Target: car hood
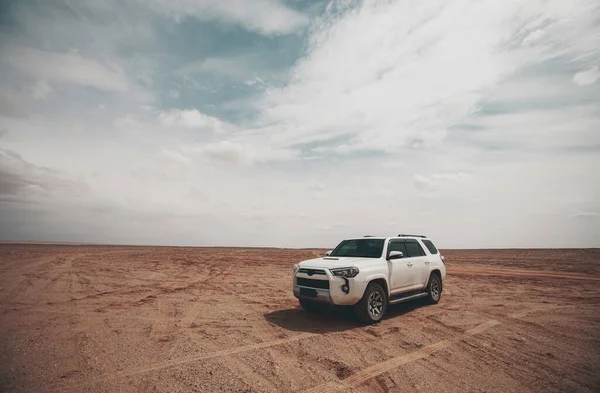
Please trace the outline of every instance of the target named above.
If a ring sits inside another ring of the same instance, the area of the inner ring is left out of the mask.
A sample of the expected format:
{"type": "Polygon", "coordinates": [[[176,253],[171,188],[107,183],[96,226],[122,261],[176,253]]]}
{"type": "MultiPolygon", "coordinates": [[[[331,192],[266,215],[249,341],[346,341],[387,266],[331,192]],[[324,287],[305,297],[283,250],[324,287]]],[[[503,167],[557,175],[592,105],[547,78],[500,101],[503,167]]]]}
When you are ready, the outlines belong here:
{"type": "Polygon", "coordinates": [[[333,268],[350,267],[354,265],[358,265],[362,262],[371,261],[371,262],[375,259],[371,258],[366,258],[344,257],[321,257],[323,258],[318,258],[304,261],[298,264],[300,267],[323,268],[331,269],[333,268]]]}

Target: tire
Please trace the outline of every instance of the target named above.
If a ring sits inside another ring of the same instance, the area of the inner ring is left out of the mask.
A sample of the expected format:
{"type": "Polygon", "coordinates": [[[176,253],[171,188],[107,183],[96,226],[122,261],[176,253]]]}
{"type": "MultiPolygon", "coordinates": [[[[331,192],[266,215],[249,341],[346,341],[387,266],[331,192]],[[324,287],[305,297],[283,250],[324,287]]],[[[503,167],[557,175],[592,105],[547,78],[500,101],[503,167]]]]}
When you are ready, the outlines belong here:
{"type": "Polygon", "coordinates": [[[367,287],[362,298],[355,306],[355,312],[358,319],[363,323],[372,324],[380,322],[383,318],[387,309],[388,302],[387,301],[387,296],[382,286],[375,282],[371,282],[367,287]]]}
{"type": "Polygon", "coordinates": [[[302,308],[308,311],[309,311],[313,312],[318,310],[318,304],[315,302],[309,300],[303,299],[299,299],[299,303],[302,308]]]}
{"type": "Polygon", "coordinates": [[[427,288],[427,295],[428,293],[427,299],[428,303],[432,304],[436,304],[440,301],[442,293],[443,286],[442,285],[442,281],[438,273],[432,273],[429,280],[427,288]]]}

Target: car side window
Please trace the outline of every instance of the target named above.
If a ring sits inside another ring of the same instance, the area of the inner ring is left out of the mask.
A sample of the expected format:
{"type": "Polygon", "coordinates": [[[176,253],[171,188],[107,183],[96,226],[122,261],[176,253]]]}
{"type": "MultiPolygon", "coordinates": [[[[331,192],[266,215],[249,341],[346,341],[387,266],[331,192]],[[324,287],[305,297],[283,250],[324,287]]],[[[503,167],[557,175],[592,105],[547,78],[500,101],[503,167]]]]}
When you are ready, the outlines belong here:
{"type": "Polygon", "coordinates": [[[407,239],[405,245],[406,243],[406,248],[408,255],[408,257],[415,257],[424,256],[425,252],[417,241],[413,239],[407,239]]]}
{"type": "Polygon", "coordinates": [[[387,251],[388,256],[391,251],[399,251],[403,253],[404,257],[408,257],[407,252],[404,241],[391,241],[388,248],[388,253],[387,251]]]}

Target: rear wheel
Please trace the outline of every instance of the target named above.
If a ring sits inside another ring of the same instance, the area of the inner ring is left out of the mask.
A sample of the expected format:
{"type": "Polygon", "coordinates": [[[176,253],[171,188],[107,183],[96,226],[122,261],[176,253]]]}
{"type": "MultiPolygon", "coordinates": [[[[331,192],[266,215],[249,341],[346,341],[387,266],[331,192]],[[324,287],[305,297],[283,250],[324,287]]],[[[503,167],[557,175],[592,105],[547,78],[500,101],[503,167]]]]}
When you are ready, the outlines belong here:
{"type": "Polygon", "coordinates": [[[440,276],[436,273],[432,273],[430,277],[427,289],[428,296],[427,297],[429,303],[436,304],[438,303],[441,297],[442,291],[442,282],[440,276]]]}
{"type": "Polygon", "coordinates": [[[362,322],[371,324],[380,322],[385,314],[387,307],[387,296],[382,286],[376,282],[372,282],[368,286],[362,298],[355,306],[355,311],[357,316],[362,322]]]}

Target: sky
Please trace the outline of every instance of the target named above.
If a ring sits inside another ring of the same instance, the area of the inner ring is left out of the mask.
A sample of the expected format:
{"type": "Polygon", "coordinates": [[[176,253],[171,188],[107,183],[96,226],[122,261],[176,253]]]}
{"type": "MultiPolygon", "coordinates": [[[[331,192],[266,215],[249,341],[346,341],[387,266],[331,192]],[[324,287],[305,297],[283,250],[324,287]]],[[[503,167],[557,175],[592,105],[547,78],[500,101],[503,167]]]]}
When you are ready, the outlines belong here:
{"type": "Polygon", "coordinates": [[[600,247],[600,17],[598,0],[336,0],[332,1],[296,0],[19,0],[0,0],[0,239],[131,244],[304,247],[332,247],[346,237],[415,233],[429,235],[440,248],[550,247],[600,247]]]}

